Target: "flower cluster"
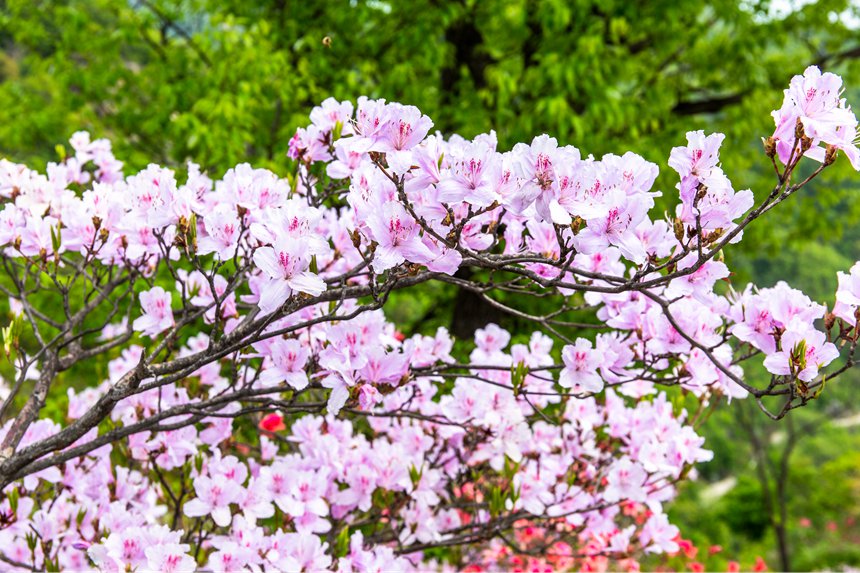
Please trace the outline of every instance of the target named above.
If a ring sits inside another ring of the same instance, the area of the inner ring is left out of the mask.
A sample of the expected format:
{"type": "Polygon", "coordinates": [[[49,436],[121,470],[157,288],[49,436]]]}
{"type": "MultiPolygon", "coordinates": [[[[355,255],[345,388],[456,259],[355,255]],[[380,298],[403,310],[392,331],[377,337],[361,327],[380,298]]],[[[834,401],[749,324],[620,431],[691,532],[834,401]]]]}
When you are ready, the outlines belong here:
{"type": "MultiPolygon", "coordinates": [[[[257,455],[245,456],[234,437],[233,418],[213,417],[172,430],[133,434],[126,445],[137,470],[112,466],[110,444],[66,463],[63,473],[54,467],[32,475],[15,487],[14,503],[8,498],[2,510],[12,525],[0,531],[10,558],[22,563],[58,562],[62,568],[84,567],[87,555],[101,570],[120,571],[137,568],[178,571],[195,569],[185,534],[162,524],[186,517],[199,524],[212,519],[204,549],[207,567],[217,572],[259,567],[281,570],[318,570],[339,563],[339,570],[363,570],[370,563],[387,570],[413,567],[420,555],[407,550],[408,560],[373,540],[392,535],[400,548],[454,539],[460,531],[491,523],[497,510],[525,519],[541,520],[580,543],[570,557],[583,559],[609,551],[629,556],[635,547],[649,551],[676,551],[677,528],[669,524],[661,506],[674,496],[674,484],[689,467],[712,457],[681,412],[675,412],[663,393],[632,406],[610,389],[600,403],[593,398],[563,402],[563,394],[542,396],[545,403],[563,406],[559,425],[530,421],[534,409],[525,393],[518,397],[511,391],[512,369],[496,367],[524,360],[550,364],[551,341],[536,332],[528,346],[515,344],[508,349],[510,334],[494,325],[478,333],[473,357],[488,362],[457,377],[450,392],[440,396],[438,376],[421,374],[428,364],[450,361],[451,340],[443,329],[434,337],[416,336],[399,342],[380,312],[363,314],[363,320],[345,322],[287,340],[280,338],[261,351],[264,364],[278,356],[278,382],[257,366],[245,365],[252,389],[273,384],[295,388],[309,381],[291,379],[307,353],[361,356],[375,348],[399,358],[397,368],[382,367],[382,354],[351,367],[353,383],[391,389],[366,411],[370,431],[357,431],[356,424],[333,416],[307,415],[294,420],[279,446],[271,432],[264,432],[257,455]],[[351,532],[350,551],[337,559],[319,536],[335,530],[351,532]],[[177,506],[151,480],[179,473],[179,484],[188,500],[177,506]],[[39,508],[38,495],[47,488],[60,492],[54,503],[39,508]],[[413,407],[409,418],[373,415],[403,410],[408,403],[413,407]],[[382,526],[362,532],[359,525],[377,516],[382,526]],[[400,510],[380,513],[379,499],[400,510]],[[33,530],[41,541],[33,548],[27,541],[33,530]],[[288,531],[273,525],[288,522],[288,531]]],[[[186,383],[165,385],[121,401],[111,416],[117,425],[130,427],[156,412],[193,404],[186,383]]],[[[69,419],[77,419],[110,383],[109,379],[100,387],[69,393],[69,419]]],[[[23,447],[60,431],[59,425],[43,420],[33,425],[22,443],[23,447]]],[[[202,371],[192,377],[216,396],[223,383],[216,373],[202,371]]],[[[546,386],[536,376],[525,379],[526,388],[546,386]]],[[[135,362],[140,352],[130,352],[115,361],[135,362]]]]}
{"type": "Polygon", "coordinates": [[[842,78],[832,73],[822,73],[817,66],[809,66],[803,76],[795,76],[791,81],[789,89],[785,90],[785,96],[782,107],[772,114],[776,123],[776,129],[772,137],[778,157],[786,165],[794,155],[802,154],[825,163],[834,161],[835,150],[842,150],[855,169],[860,169],[860,151],[856,146],[857,130],[857,119],[842,96],[842,78]]]}
{"type": "MultiPolygon", "coordinates": [[[[678,186],[681,202],[677,208],[677,220],[687,227],[706,233],[704,240],[712,240],[734,227],[734,221],[748,211],[753,206],[754,198],[750,190],[735,192],[730,181],[719,166],[719,149],[725,136],[717,133],[706,136],[703,131],[687,133],[688,146],[674,148],[670,156],[669,164],[682,178],[678,186]]],[[[742,234],[738,234],[735,240],[740,240],[742,234]]]]}
{"type": "Polygon", "coordinates": [[[754,291],[751,287],[738,296],[732,310],[736,323],[731,329],[734,336],[767,355],[764,364],[769,372],[779,375],[793,375],[805,382],[813,380],[818,374],[819,369],[833,361],[839,354],[834,344],[826,340],[826,335],[815,328],[814,322],[824,317],[825,307],[813,302],[804,294],[781,282],[772,288],[754,291]]]}
{"type": "Polygon", "coordinates": [[[632,153],[594,158],[544,135],[501,152],[494,132],[468,139],[429,133],[434,123],[414,107],[378,100],[324,101],[289,143],[294,169],[285,177],[243,163],[215,181],[190,163],[184,176],[158,165],[125,177],[107,142],[79,133],[72,139],[73,154],[43,173],[0,161],[0,242],[11,287],[4,287],[13,321],[4,330],[5,350],[17,369],[0,410],[0,537],[9,565],[24,569],[183,570],[379,570],[516,563],[503,547],[544,543],[553,550],[541,566],[603,568],[608,558],[634,568],[639,554],[679,551],[679,533],[664,511],[679,482],[712,456],[671,393],[682,392],[705,406],[714,397],[787,396],[776,418],[818,396],[820,370],[839,357],[833,338],[856,339],[860,267],[841,275],[833,313],[784,284],[735,292],[721,250],[741,238],[745,227],[801,187],[785,187],[803,153],[823,156],[825,168],[840,148],[852,159],[854,116],[837,95],[839,82],[812,69],[792,82],[772,144],[785,164],[777,188],[756,207],[751,191],[736,191],[718,163],[722,134],[687,133],[688,146],[672,149],[668,164],[681,176],[676,217],[651,219],[658,166],[632,153]],[[501,311],[540,329],[528,335],[488,324],[464,345],[444,329],[405,336],[381,310],[394,292],[432,281],[463,287],[501,311]],[[772,378],[764,390],[745,377],[742,362],[760,355],[772,378]],[[76,364],[102,357],[108,365],[98,384],[76,379],[76,364]],[[517,303],[532,295],[557,308],[537,316],[517,303]],[[42,411],[59,390],[69,400],[66,414],[42,411]],[[25,382],[34,388],[17,413],[9,411],[25,382]]]}

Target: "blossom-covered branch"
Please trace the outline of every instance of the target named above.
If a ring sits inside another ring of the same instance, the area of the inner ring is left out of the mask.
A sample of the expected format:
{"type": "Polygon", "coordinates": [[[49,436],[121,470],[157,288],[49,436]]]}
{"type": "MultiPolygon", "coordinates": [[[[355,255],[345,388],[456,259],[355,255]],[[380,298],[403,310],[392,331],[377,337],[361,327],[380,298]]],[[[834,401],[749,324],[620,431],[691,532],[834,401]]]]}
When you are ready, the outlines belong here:
{"type": "Polygon", "coordinates": [[[4,351],[15,371],[0,407],[0,534],[3,562],[22,569],[192,570],[201,565],[214,571],[426,568],[434,558],[456,566],[506,567],[513,556],[542,557],[558,568],[678,550],[678,533],[663,511],[678,483],[711,457],[694,427],[700,413],[721,399],[751,398],[776,419],[818,397],[827,381],[853,366],[860,301],[860,263],[839,278],[836,307],[830,312],[787,284],[735,291],[722,254],[755,221],[802,189],[842,154],[857,168],[856,119],[840,95],[841,79],[812,67],[793,79],[763,149],[775,172],[774,188],[757,204],[750,189],[737,191],[718,163],[724,136],[692,131],[667,162],[678,175],[678,203],[673,218],[652,218],[658,166],[632,153],[594,158],[544,135],[500,152],[494,132],[469,139],[432,133],[432,120],[413,107],[379,100],[324,101],[290,142],[291,171],[284,177],[243,163],[215,182],[191,163],[184,178],[156,164],[126,177],[108,142],[77,132],[70,142],[74,151],[42,172],[0,161],[2,288],[12,319],[3,332],[4,351]],[[455,341],[445,329],[406,337],[382,313],[393,293],[432,281],[466,289],[535,330],[524,336],[491,324],[476,331],[474,341],[455,341]],[[758,360],[771,375],[763,384],[744,374],[744,364],[758,360]],[[678,386],[698,408],[692,415],[667,397],[678,386]],[[805,179],[794,173],[803,162],[818,162],[805,179]],[[101,358],[109,367],[94,380],[91,365],[101,358]],[[69,404],[62,413],[47,407],[59,395],[69,404]]]}

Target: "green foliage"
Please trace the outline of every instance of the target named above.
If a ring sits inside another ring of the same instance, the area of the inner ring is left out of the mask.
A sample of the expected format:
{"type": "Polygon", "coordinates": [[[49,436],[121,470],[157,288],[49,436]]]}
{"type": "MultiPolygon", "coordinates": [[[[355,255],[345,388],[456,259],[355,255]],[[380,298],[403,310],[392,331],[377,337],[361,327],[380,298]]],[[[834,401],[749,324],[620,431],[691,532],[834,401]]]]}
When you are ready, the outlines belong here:
{"type": "Polygon", "coordinates": [[[760,540],[765,534],[769,525],[762,498],[761,487],[755,480],[743,475],[722,501],[722,506],[718,511],[718,515],[721,521],[728,525],[730,530],[753,540],[760,540]]]}

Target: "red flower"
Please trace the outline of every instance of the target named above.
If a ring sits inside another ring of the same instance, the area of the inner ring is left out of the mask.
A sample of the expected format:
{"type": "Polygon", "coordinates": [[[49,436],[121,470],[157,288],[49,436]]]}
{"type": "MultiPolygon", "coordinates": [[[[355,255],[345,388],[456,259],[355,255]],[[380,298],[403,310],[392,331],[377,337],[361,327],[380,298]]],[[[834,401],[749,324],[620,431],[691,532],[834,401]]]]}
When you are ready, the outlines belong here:
{"type": "Polygon", "coordinates": [[[727,565],[727,573],[739,573],[740,570],[740,566],[739,562],[735,561],[729,561],[727,565]]]}
{"type": "Polygon", "coordinates": [[[281,431],[286,429],[282,416],[276,413],[271,413],[262,418],[259,424],[260,429],[269,432],[274,432],[281,431]]]}
{"type": "Polygon", "coordinates": [[[753,571],[758,572],[763,572],[769,570],[768,566],[762,557],[758,556],[753,567],[753,571]]]}
{"type": "Polygon", "coordinates": [[[679,546],[680,550],[684,553],[687,558],[691,559],[695,558],[698,552],[698,548],[694,545],[692,541],[683,539],[679,536],[676,541],[679,546]]]}
{"type": "Polygon", "coordinates": [[[694,573],[703,573],[704,571],[704,565],[701,563],[697,562],[693,562],[691,563],[690,564],[690,570],[694,573]]]}

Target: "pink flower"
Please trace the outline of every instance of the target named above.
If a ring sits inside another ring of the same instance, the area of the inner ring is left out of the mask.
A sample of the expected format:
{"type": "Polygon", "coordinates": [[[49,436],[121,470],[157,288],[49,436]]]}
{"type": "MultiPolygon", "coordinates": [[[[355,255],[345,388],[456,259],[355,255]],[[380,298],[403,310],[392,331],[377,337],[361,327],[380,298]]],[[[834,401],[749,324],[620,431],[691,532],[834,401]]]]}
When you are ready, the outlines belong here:
{"type": "MultiPolygon", "coordinates": [[[[718,133],[705,136],[703,131],[687,132],[688,146],[673,148],[668,164],[680,174],[681,180],[679,187],[681,202],[676,209],[676,216],[689,227],[701,226],[703,234],[718,229],[725,231],[734,226],[733,221],[751,208],[754,202],[753,193],[748,190],[734,192],[731,183],[719,166],[719,148],[725,136],[718,133]]],[[[740,240],[740,235],[733,240],[740,240]]]]}
{"type": "Polygon", "coordinates": [[[188,272],[183,269],[177,270],[176,292],[185,292],[186,296],[190,296],[190,303],[197,307],[208,307],[204,316],[207,323],[211,324],[215,321],[216,311],[216,295],[220,309],[220,318],[223,319],[237,315],[235,292],[225,295],[229,284],[224,276],[217,274],[211,277],[212,281],[199,271],[188,272]],[[212,288],[213,283],[215,288],[215,292],[213,295],[212,288]]]}
{"type": "Polygon", "coordinates": [[[188,544],[169,543],[171,544],[156,545],[146,548],[145,552],[147,560],[147,565],[150,570],[166,573],[174,573],[193,572],[197,570],[197,565],[194,559],[187,554],[190,548],[188,544]]]}
{"type": "Polygon", "coordinates": [[[331,558],[327,553],[328,543],[323,543],[318,536],[304,533],[285,533],[281,538],[284,543],[282,551],[275,553],[275,557],[279,559],[275,564],[280,571],[321,571],[328,570],[331,564],[331,558]]]}
{"type": "Polygon", "coordinates": [[[677,541],[681,552],[683,552],[686,557],[690,559],[695,558],[698,553],[698,549],[691,540],[687,540],[679,537],[677,541]]]}
{"type": "Polygon", "coordinates": [[[488,353],[496,352],[502,350],[509,344],[511,337],[510,333],[492,322],[485,327],[475,331],[475,342],[477,347],[488,353]]]}
{"type": "Polygon", "coordinates": [[[530,145],[520,143],[515,146],[512,152],[515,160],[514,171],[524,182],[515,192],[510,194],[506,202],[515,213],[523,213],[535,200],[541,193],[551,188],[555,176],[554,165],[559,159],[558,143],[556,139],[544,134],[533,139],[530,145]]]}
{"type": "Polygon", "coordinates": [[[837,272],[838,284],[838,288],[836,294],[836,302],[832,313],[852,326],[856,326],[856,313],[860,305],[860,262],[854,264],[848,274],[841,272],[837,272]]]}
{"type": "Polygon", "coordinates": [[[233,480],[215,479],[205,476],[199,476],[193,481],[197,497],[187,502],[183,509],[185,515],[189,517],[196,517],[211,515],[215,523],[222,528],[230,524],[232,517],[229,505],[241,502],[243,495],[243,488],[233,480]]]}
{"type": "Polygon", "coordinates": [[[267,387],[280,385],[283,381],[296,390],[301,390],[308,386],[308,376],[304,369],[310,354],[309,350],[297,339],[278,339],[268,344],[264,354],[268,357],[263,368],[259,380],[260,384],[267,387]]]}
{"type": "Polygon", "coordinates": [[[376,472],[371,468],[363,465],[356,468],[346,476],[346,481],[349,487],[338,492],[334,499],[337,504],[345,506],[357,507],[362,511],[367,511],[371,508],[372,496],[377,487],[376,472]]]}
{"type": "Polygon", "coordinates": [[[299,470],[293,465],[286,463],[274,463],[269,471],[261,472],[261,476],[265,481],[267,489],[270,493],[273,501],[281,510],[292,517],[297,531],[308,533],[325,533],[331,529],[331,523],[326,517],[330,514],[326,497],[329,486],[329,471],[326,467],[318,471],[309,471],[299,470]]]}
{"type": "Polygon", "coordinates": [[[368,411],[378,404],[382,401],[382,394],[374,387],[368,384],[364,384],[359,387],[358,396],[359,406],[361,410],[368,411]]]}
{"type": "Polygon", "coordinates": [[[615,553],[627,554],[629,551],[631,537],[637,527],[633,526],[630,526],[622,530],[616,531],[612,536],[607,550],[608,552],[615,553]]]}
{"type": "MultiPolygon", "coordinates": [[[[860,171],[860,150],[857,145],[858,139],[857,128],[849,125],[841,125],[836,128],[836,132],[834,137],[830,139],[829,143],[835,148],[843,151],[854,169],[860,171]]],[[[814,154],[808,154],[813,158],[821,160],[824,153],[820,152],[820,148],[816,148],[814,154]]]]}
{"type": "Polygon", "coordinates": [[[857,119],[842,97],[842,78],[829,72],[822,74],[817,66],[809,66],[805,71],[803,76],[793,76],[789,89],[785,90],[785,97],[781,109],[772,113],[776,123],[776,129],[773,136],[777,143],[776,152],[783,163],[787,162],[795,145],[795,126],[799,119],[806,135],[812,140],[812,146],[807,150],[806,155],[820,161],[824,160],[825,150],[819,144],[831,145],[846,152],[855,170],[859,168],[858,151],[854,141],[856,137],[857,119]]]}
{"type": "Polygon", "coordinates": [[[575,238],[575,243],[581,252],[587,254],[594,254],[612,245],[618,247],[624,257],[637,264],[643,264],[648,256],[641,238],[635,232],[638,225],[647,219],[647,212],[653,204],[653,200],[649,197],[641,197],[631,198],[625,195],[617,188],[607,194],[606,200],[609,208],[605,215],[587,220],[587,226],[575,238]]]}
{"type": "Polygon", "coordinates": [[[565,365],[559,377],[559,383],[562,387],[571,389],[575,393],[581,393],[585,392],[594,393],[599,392],[603,389],[604,383],[597,370],[602,365],[603,355],[601,351],[593,348],[591,341],[583,338],[578,338],[573,345],[566,345],[562,351],[562,358],[565,365]]]}
{"type": "Polygon", "coordinates": [[[769,298],[763,295],[745,293],[743,298],[739,299],[738,305],[742,305],[742,321],[738,322],[731,327],[730,332],[739,340],[750,343],[755,347],[767,353],[772,353],[776,351],[776,344],[774,333],[777,325],[771,314],[769,298]]]}
{"type": "Polygon", "coordinates": [[[320,105],[313,108],[310,114],[310,121],[325,133],[333,130],[337,124],[341,124],[341,135],[347,135],[352,133],[351,121],[354,109],[352,102],[348,101],[338,102],[334,97],[329,97],[323,101],[320,105]]]}
{"type": "Polygon", "coordinates": [[[144,314],[133,322],[133,329],[140,332],[144,335],[152,337],[174,326],[175,322],[171,306],[172,294],[167,292],[161,287],[155,287],[147,291],[140,292],[139,297],[144,314]]]}
{"type": "Polygon", "coordinates": [[[378,141],[369,150],[385,152],[405,151],[416,147],[426,136],[433,123],[428,116],[422,114],[418,108],[394,103],[389,103],[386,109],[387,120],[384,126],[380,131],[378,141]]]}
{"type": "Polygon", "coordinates": [[[358,151],[367,151],[380,137],[381,132],[387,127],[389,119],[389,109],[384,99],[374,100],[361,96],[358,100],[357,111],[353,127],[356,137],[340,139],[338,143],[348,145],[358,151]]]}
{"type": "Polygon", "coordinates": [[[397,386],[408,373],[409,367],[409,356],[396,351],[392,352],[386,352],[378,347],[366,350],[364,365],[358,369],[358,375],[366,382],[376,385],[386,385],[397,386]]]}
{"type": "Polygon", "coordinates": [[[719,163],[719,149],[725,137],[724,133],[716,133],[705,136],[704,131],[700,130],[686,133],[688,143],[687,147],[674,147],[670,153],[669,164],[683,178],[691,175],[700,180],[705,180],[711,175],[713,170],[719,163]]]}
{"type": "Polygon", "coordinates": [[[679,551],[679,546],[676,541],[679,534],[678,528],[668,522],[668,517],[664,514],[657,514],[648,519],[644,526],[640,535],[640,539],[647,553],[674,553],[679,551]]]}
{"type": "Polygon", "coordinates": [[[647,474],[640,464],[631,461],[627,456],[613,464],[607,476],[607,485],[603,494],[604,498],[608,501],[619,501],[623,500],[636,501],[646,501],[647,493],[644,487],[647,474]]]}
{"type": "Polygon", "coordinates": [[[246,547],[240,545],[234,541],[223,541],[218,544],[218,550],[214,552],[209,556],[208,567],[214,573],[231,573],[244,570],[247,564],[251,562],[256,562],[258,558],[254,551],[246,547]]]}
{"type": "Polygon", "coordinates": [[[147,541],[139,528],[129,527],[125,531],[112,533],[99,545],[90,546],[88,553],[98,566],[104,568],[111,568],[111,564],[118,569],[126,567],[137,568],[144,566],[146,559],[145,550],[147,541]]]}
{"type": "MultiPolygon", "coordinates": [[[[701,302],[707,304],[713,292],[713,287],[718,280],[728,277],[730,273],[726,264],[720,261],[709,260],[691,273],[673,280],[666,289],[665,296],[670,299],[682,296],[692,296],[701,302]]],[[[697,254],[693,251],[677,263],[678,270],[684,270],[694,265],[697,261],[697,254]]]]}
{"type": "MultiPolygon", "coordinates": [[[[26,217],[23,228],[19,230],[19,235],[21,239],[19,249],[24,255],[32,257],[40,257],[43,255],[49,255],[54,253],[54,247],[52,238],[54,234],[58,232],[58,222],[55,218],[51,217],[40,218],[36,217],[26,217]]],[[[62,245],[60,251],[63,251],[62,245]]]]}
{"type": "Polygon", "coordinates": [[[377,210],[369,214],[367,225],[373,234],[373,238],[378,244],[375,252],[374,263],[374,269],[378,274],[405,261],[421,264],[425,263],[432,259],[433,255],[420,239],[419,232],[419,226],[400,203],[395,201],[389,201],[382,205],[382,210],[377,210]]]}
{"type": "Polygon", "coordinates": [[[314,125],[311,125],[306,128],[299,128],[291,139],[289,143],[288,157],[292,159],[301,159],[309,163],[320,161],[327,161],[331,159],[331,155],[329,151],[327,141],[328,133],[323,132],[320,128],[314,125]]]}
{"type": "Polygon", "coordinates": [[[811,382],[818,374],[819,369],[827,365],[840,355],[834,344],[826,341],[825,334],[798,319],[793,319],[781,337],[781,350],[766,357],[764,361],[765,368],[771,373],[784,376],[795,375],[804,382],[811,382]]]}
{"type": "Polygon", "coordinates": [[[470,147],[464,156],[456,159],[451,167],[436,185],[439,201],[450,203],[465,202],[480,207],[488,206],[500,198],[496,190],[495,179],[496,175],[494,169],[500,160],[495,150],[486,145],[475,142],[470,147]]]}
{"type": "Polygon", "coordinates": [[[260,293],[259,307],[263,313],[267,314],[276,310],[295,292],[307,293],[313,296],[317,296],[326,290],[325,282],[317,275],[309,271],[309,260],[304,242],[290,238],[283,238],[276,242],[274,248],[267,246],[258,248],[254,253],[253,258],[254,262],[268,280],[261,286],[260,293]]]}
{"type": "Polygon", "coordinates": [[[221,204],[217,206],[204,218],[203,223],[207,234],[198,238],[198,254],[203,255],[215,252],[220,259],[225,261],[234,258],[241,230],[241,225],[234,206],[221,204]]]}

